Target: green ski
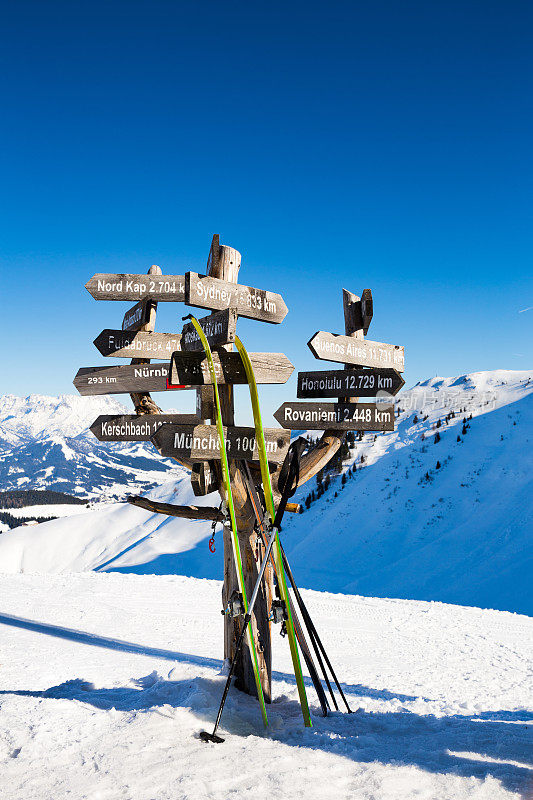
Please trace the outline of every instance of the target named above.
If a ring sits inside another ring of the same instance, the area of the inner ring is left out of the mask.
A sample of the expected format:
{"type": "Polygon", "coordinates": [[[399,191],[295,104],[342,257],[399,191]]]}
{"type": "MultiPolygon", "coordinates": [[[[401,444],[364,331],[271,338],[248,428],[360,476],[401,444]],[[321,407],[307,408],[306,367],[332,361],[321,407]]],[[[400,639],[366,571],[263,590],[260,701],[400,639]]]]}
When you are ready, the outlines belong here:
{"type": "MultiPolygon", "coordinates": [[[[267,510],[273,524],[275,512],[272,488],[260,410],[256,380],[248,354],[239,337],[235,335],[235,344],[243,362],[247,377],[254,419],[256,438],[258,447],[263,488],[267,510]]],[[[299,655],[290,602],[282,559],[280,542],[278,533],[276,533],[273,555],[281,598],[285,605],[287,616],[286,624],[292,660],[305,727],[312,726],[299,655]]]]}
{"type": "MultiPolygon", "coordinates": [[[[239,544],[231,486],[229,469],[218,389],[215,368],[209,343],[198,321],[192,314],[185,318],[190,319],[198,333],[207,357],[214,393],[216,412],[216,421],[220,444],[220,456],[224,485],[231,524],[231,528],[233,551],[239,589],[242,597],[245,614],[249,613],[240,548],[239,544]]],[[[253,637],[251,621],[247,624],[247,639],[252,662],[256,687],[261,709],[264,725],[268,727],[268,720],[253,637]]]]}

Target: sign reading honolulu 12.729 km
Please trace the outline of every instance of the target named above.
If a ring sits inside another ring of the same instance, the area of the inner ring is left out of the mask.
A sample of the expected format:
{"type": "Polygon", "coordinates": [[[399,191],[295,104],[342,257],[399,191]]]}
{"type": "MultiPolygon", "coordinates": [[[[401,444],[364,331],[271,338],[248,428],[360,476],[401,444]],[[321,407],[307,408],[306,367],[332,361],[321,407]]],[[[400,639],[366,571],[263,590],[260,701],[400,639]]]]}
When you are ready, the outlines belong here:
{"type": "Polygon", "coordinates": [[[382,392],[395,396],[405,383],[398,371],[390,368],[358,369],[351,368],[343,370],[308,371],[298,373],[297,398],[308,399],[322,397],[340,397],[352,395],[367,397],[373,397],[382,392]]]}

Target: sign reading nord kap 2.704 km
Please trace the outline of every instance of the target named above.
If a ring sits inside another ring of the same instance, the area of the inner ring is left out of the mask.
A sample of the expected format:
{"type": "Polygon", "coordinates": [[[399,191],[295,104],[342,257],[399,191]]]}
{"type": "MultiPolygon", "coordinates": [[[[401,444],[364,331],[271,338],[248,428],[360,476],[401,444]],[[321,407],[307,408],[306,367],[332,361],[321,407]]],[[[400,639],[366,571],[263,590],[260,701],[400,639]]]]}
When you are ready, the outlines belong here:
{"type": "Polygon", "coordinates": [[[131,274],[114,274],[96,273],[84,286],[95,300],[134,300],[142,300],[146,298],[162,302],[185,301],[185,275],[161,275],[149,274],[145,275],[131,274]]]}

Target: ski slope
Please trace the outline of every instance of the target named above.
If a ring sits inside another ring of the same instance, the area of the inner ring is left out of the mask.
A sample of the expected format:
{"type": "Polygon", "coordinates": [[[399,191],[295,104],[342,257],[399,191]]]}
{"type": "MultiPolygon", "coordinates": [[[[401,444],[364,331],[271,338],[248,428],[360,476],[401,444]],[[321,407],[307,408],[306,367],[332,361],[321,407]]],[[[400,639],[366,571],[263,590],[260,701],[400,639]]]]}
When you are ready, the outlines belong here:
{"type": "MultiPolygon", "coordinates": [[[[351,462],[359,467],[343,488],[340,477],[334,478],[328,491],[301,516],[285,516],[283,539],[299,585],[330,591],[447,602],[533,614],[531,575],[533,469],[531,434],[533,427],[533,372],[493,371],[452,378],[434,378],[400,394],[398,401],[400,412],[394,432],[381,435],[366,434],[351,453],[351,462]],[[437,420],[441,419],[440,442],[434,444],[437,420]],[[462,419],[472,415],[466,434],[462,434],[462,419]],[[445,416],[453,409],[458,413],[446,425],[445,416]]],[[[179,574],[216,579],[223,573],[221,535],[214,555],[207,547],[212,525],[157,515],[119,502],[28,528],[20,528],[0,535],[0,569],[6,572],[111,570],[149,574],[179,574]]],[[[161,485],[148,495],[165,503],[219,505],[218,493],[195,499],[184,469],[173,477],[163,474],[161,485]]],[[[316,484],[314,480],[298,491],[301,502],[316,484]]]]}
{"type": "MultiPolygon", "coordinates": [[[[343,488],[340,476],[333,481],[328,491],[299,519],[286,518],[284,534],[285,548],[302,585],[334,591],[450,602],[533,614],[531,579],[533,571],[533,394],[533,372],[496,371],[452,378],[435,378],[401,394],[397,404],[400,411],[394,432],[381,435],[366,434],[352,452],[351,462],[359,467],[343,488]],[[445,416],[454,409],[457,416],[445,423],[445,416]],[[466,416],[468,428],[463,435],[463,420],[466,416]]],[[[302,502],[311,489],[304,485],[297,497],[302,502]]]]}
{"type": "Polygon", "coordinates": [[[223,745],[207,745],[197,738],[199,730],[212,726],[223,686],[220,582],[181,577],[84,573],[76,574],[20,574],[2,576],[0,700],[0,796],[3,800],[90,799],[109,800],[223,800],[256,797],[379,800],[499,800],[528,796],[531,789],[533,742],[530,673],[533,620],[519,615],[432,603],[303,592],[355,712],[322,718],[312,685],[308,689],[314,728],[304,730],[286,641],[275,634],[273,698],[268,732],[263,729],[257,702],[232,688],[222,723],[223,745]]]}

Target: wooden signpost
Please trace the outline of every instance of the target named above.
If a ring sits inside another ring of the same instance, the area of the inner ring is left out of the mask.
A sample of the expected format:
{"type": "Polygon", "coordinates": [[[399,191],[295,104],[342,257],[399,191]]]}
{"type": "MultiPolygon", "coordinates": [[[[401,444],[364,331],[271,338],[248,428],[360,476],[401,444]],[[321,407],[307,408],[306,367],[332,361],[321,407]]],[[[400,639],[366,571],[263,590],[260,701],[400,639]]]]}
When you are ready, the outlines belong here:
{"type": "MultiPolygon", "coordinates": [[[[247,383],[241,359],[232,349],[238,317],[280,324],[289,310],[280,294],[239,284],[240,252],[222,245],[217,234],[212,240],[205,274],[163,275],[160,268],[152,265],[147,275],[125,274],[95,274],[85,286],[96,300],[132,301],[137,304],[126,313],[121,330],[105,328],[93,342],[104,357],[132,358],[131,365],[80,368],[73,382],[82,395],[130,393],[136,413],[98,417],[90,428],[99,441],[151,441],[162,456],[172,457],[190,471],[194,494],[204,495],[217,490],[224,495],[220,463],[219,440],[215,419],[213,388],[199,339],[191,324],[186,324],[181,334],[154,332],[157,302],[178,302],[213,311],[200,321],[214,352],[230,471],[232,491],[247,594],[251,596],[258,569],[255,517],[247,488],[244,463],[248,461],[255,484],[260,484],[255,429],[234,424],[233,385],[247,383]],[[196,388],[196,414],[163,414],[148,392],[196,388]]],[[[299,485],[306,483],[328,464],[340,447],[347,430],[389,431],[394,429],[393,405],[357,401],[358,397],[374,397],[385,391],[392,396],[403,386],[404,348],[364,340],[373,315],[372,292],[366,288],[360,297],[343,290],[345,336],[319,331],[308,344],[317,358],[343,363],[344,369],[299,373],[298,398],[333,397],[335,402],[285,402],[275,414],[282,428],[265,428],[266,447],[271,467],[275,502],[279,501],[278,480],[292,429],[324,430],[320,440],[301,458],[299,485]]],[[[223,522],[224,556],[223,607],[238,589],[231,539],[225,515],[213,507],[166,505],[144,498],[131,498],[132,503],[148,510],[189,519],[206,519],[223,522]]],[[[264,697],[270,699],[271,663],[270,610],[274,594],[272,571],[269,566],[251,619],[264,697]]],[[[295,368],[282,353],[251,353],[251,361],[258,384],[286,383],[295,368]]],[[[243,689],[255,695],[255,685],[248,648],[241,649],[235,675],[243,689]]],[[[240,630],[241,620],[224,615],[224,657],[231,660],[240,630]]]]}
{"type": "Polygon", "coordinates": [[[309,371],[298,373],[297,398],[307,399],[327,397],[342,397],[352,395],[367,397],[375,397],[382,392],[395,396],[403,386],[405,382],[397,370],[386,368],[363,369],[349,368],[344,370],[309,371]]]}
{"type": "MultiPolygon", "coordinates": [[[[211,376],[206,359],[205,353],[176,351],[172,354],[169,387],[176,384],[201,385],[212,384],[211,376]]],[[[257,384],[265,384],[286,383],[294,371],[294,366],[283,353],[249,353],[257,384]]],[[[247,379],[241,357],[238,353],[221,350],[213,354],[217,383],[222,384],[247,384],[247,379]]]]}
{"type": "Polygon", "coordinates": [[[84,286],[95,300],[113,300],[138,301],[146,298],[161,302],[183,302],[185,298],[185,275],[173,275],[151,274],[146,275],[128,274],[107,274],[97,273],[90,278],[84,286]]]}
{"type": "MultiPolygon", "coordinates": [[[[218,459],[220,455],[220,445],[217,427],[213,425],[184,425],[166,424],[157,429],[152,438],[153,443],[162,455],[167,456],[185,457],[193,461],[203,461],[207,459],[218,459]]],[[[242,459],[258,463],[259,457],[254,428],[245,427],[225,426],[226,448],[228,457],[232,459],[242,459]]],[[[290,433],[285,429],[264,428],[266,448],[269,462],[281,464],[287,452],[290,440],[290,433]]]]}
{"type": "MultiPolygon", "coordinates": [[[[161,362],[153,364],[136,364],[120,366],[84,367],[79,369],[73,382],[79,393],[84,396],[141,392],[160,392],[169,390],[167,384],[169,376],[170,364],[161,362]]],[[[176,385],[169,388],[193,388],[176,385]]]]}
{"type": "Polygon", "coordinates": [[[109,329],[104,329],[93,342],[102,355],[106,357],[159,359],[170,360],[173,352],[181,347],[181,334],[176,334],[136,331],[128,331],[109,329]]]}
{"type": "Polygon", "coordinates": [[[274,418],[285,428],[293,430],[324,430],[333,429],[345,431],[352,430],[375,431],[394,431],[394,408],[392,404],[370,403],[348,403],[344,402],[328,403],[285,402],[274,414],[274,418]]]}
{"type": "Polygon", "coordinates": [[[185,424],[194,425],[198,423],[198,417],[194,414],[189,415],[171,414],[147,414],[143,415],[100,415],[89,428],[99,441],[150,441],[152,437],[163,424],[185,424]]]}
{"type": "Polygon", "coordinates": [[[138,331],[149,322],[152,309],[155,304],[152,300],[142,300],[129,310],[126,313],[123,320],[122,327],[122,331],[138,331]]]}
{"type": "Polygon", "coordinates": [[[317,359],[326,360],[369,367],[388,367],[393,368],[400,372],[404,372],[404,347],[402,346],[371,341],[344,335],[337,335],[319,330],[307,344],[317,359]]]}
{"type": "MultiPolygon", "coordinates": [[[[222,345],[229,344],[235,340],[235,334],[237,318],[237,313],[235,309],[227,309],[222,311],[213,313],[198,320],[199,323],[212,349],[222,345]]],[[[202,343],[197,331],[191,323],[187,323],[183,329],[181,337],[181,350],[186,351],[199,351],[204,352],[202,343]]]]}
{"type": "Polygon", "coordinates": [[[187,272],[185,278],[185,302],[192,306],[210,309],[219,309],[234,308],[240,316],[271,323],[281,323],[289,311],[281,295],[268,291],[241,285],[209,276],[200,275],[194,272],[187,272]]]}

